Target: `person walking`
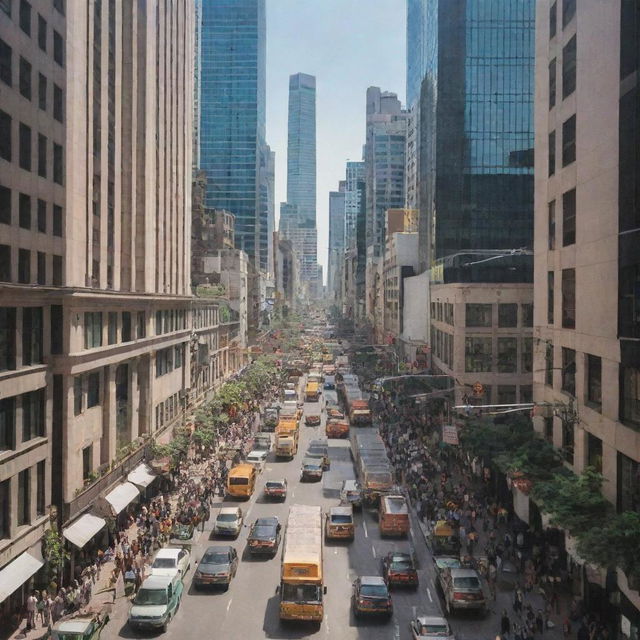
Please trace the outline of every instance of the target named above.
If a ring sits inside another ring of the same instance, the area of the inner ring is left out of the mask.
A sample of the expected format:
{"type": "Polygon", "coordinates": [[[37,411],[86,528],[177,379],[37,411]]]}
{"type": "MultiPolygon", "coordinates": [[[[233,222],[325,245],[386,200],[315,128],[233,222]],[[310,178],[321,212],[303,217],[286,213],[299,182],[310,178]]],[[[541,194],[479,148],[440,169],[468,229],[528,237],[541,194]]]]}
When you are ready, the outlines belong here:
{"type": "Polygon", "coordinates": [[[511,622],[506,609],[504,609],[502,613],[501,620],[501,638],[508,638],[511,631],[511,622]]]}
{"type": "Polygon", "coordinates": [[[36,596],[37,591],[32,591],[31,595],[27,599],[26,605],[27,611],[27,630],[35,629],[35,620],[37,608],[38,599],[36,596]]]}
{"type": "Polygon", "coordinates": [[[514,612],[521,615],[523,608],[523,602],[524,598],[523,593],[519,585],[517,585],[514,594],[514,599],[513,606],[514,612]]]}

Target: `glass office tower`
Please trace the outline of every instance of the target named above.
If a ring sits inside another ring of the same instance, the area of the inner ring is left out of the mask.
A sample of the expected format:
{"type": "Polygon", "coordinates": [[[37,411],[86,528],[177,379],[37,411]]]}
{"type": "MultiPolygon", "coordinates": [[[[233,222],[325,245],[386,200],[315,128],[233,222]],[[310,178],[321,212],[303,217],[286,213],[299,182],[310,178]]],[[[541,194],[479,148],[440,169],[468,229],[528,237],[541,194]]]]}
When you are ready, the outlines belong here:
{"type": "Polygon", "coordinates": [[[260,255],[261,218],[265,221],[264,209],[265,191],[263,187],[261,216],[261,189],[268,180],[266,173],[265,148],[266,25],[265,0],[202,0],[200,35],[200,166],[207,174],[206,206],[226,209],[236,215],[235,233],[236,247],[244,250],[257,267],[266,264],[267,258],[260,255]]]}
{"type": "MultiPolygon", "coordinates": [[[[426,55],[426,77],[421,94],[421,244],[429,254],[421,257],[423,265],[464,250],[533,248],[533,112],[535,0],[428,0],[426,41],[436,48],[426,55]]],[[[514,263],[508,258],[469,267],[467,257],[457,267],[451,262],[444,281],[511,282],[532,282],[532,261],[520,258],[514,263]]]]}
{"type": "Polygon", "coordinates": [[[427,33],[426,23],[427,17],[427,6],[428,0],[407,0],[406,41],[406,102],[407,108],[411,107],[419,100],[421,85],[426,69],[426,59],[428,44],[425,37],[427,33]]]}

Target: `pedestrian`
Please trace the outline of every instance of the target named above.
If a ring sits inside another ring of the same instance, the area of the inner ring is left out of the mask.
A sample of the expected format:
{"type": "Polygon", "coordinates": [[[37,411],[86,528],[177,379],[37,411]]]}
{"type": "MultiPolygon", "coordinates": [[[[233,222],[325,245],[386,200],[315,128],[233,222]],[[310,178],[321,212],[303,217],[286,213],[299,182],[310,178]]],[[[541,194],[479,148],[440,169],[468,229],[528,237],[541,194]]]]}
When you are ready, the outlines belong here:
{"type": "Polygon", "coordinates": [[[511,622],[506,609],[504,609],[501,618],[501,635],[503,638],[507,638],[511,631],[511,622]]]}
{"type": "Polygon", "coordinates": [[[32,591],[31,595],[27,599],[26,605],[27,611],[27,630],[35,629],[35,620],[37,608],[38,598],[36,597],[37,591],[32,591]]]}
{"type": "Polygon", "coordinates": [[[518,584],[514,593],[513,609],[515,613],[522,614],[523,604],[523,593],[518,584]]]}
{"type": "Polygon", "coordinates": [[[48,628],[50,627],[51,623],[51,610],[53,605],[53,601],[49,595],[48,591],[44,591],[42,600],[44,604],[43,611],[43,625],[48,628]]]}
{"type": "Polygon", "coordinates": [[[538,609],[536,615],[535,619],[537,630],[538,633],[542,635],[544,632],[544,627],[545,627],[543,611],[540,609],[538,609]]]}

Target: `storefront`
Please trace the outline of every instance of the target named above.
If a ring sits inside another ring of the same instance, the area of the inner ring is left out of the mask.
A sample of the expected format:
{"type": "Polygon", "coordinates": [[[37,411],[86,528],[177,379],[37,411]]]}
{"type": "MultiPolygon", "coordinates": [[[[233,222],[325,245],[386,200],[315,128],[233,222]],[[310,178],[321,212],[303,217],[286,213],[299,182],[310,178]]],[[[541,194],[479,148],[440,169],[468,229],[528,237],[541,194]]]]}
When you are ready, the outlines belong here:
{"type": "Polygon", "coordinates": [[[73,546],[70,550],[70,576],[76,579],[83,568],[94,561],[96,549],[106,547],[107,541],[106,520],[96,515],[89,513],[81,516],[67,527],[63,529],[62,535],[73,546]]]}
{"type": "Polygon", "coordinates": [[[129,524],[129,520],[130,514],[128,509],[129,505],[138,499],[140,495],[140,491],[135,485],[130,482],[124,482],[113,489],[98,501],[98,506],[99,512],[106,517],[112,517],[116,519],[116,526],[119,528],[127,528],[129,524]]]}
{"type": "Polygon", "coordinates": [[[0,570],[0,629],[9,628],[16,628],[19,623],[26,599],[33,587],[33,577],[44,566],[39,543],[10,562],[0,570]]]}
{"type": "Polygon", "coordinates": [[[158,476],[147,463],[141,463],[132,471],[127,475],[127,480],[138,488],[143,498],[149,500],[154,494],[154,490],[157,491],[156,482],[158,476]]]}

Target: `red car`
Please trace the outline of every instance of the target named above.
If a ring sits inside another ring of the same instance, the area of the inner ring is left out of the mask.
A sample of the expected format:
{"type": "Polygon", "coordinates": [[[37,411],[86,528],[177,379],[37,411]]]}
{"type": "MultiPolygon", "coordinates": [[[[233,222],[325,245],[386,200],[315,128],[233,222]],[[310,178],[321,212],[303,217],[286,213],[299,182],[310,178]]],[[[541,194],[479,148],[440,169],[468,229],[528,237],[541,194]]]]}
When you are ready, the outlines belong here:
{"type": "Polygon", "coordinates": [[[418,587],[418,574],[416,569],[415,562],[411,554],[404,552],[390,552],[383,558],[383,575],[386,582],[389,586],[409,586],[418,587]]]}
{"type": "Polygon", "coordinates": [[[265,496],[274,499],[278,499],[283,501],[286,499],[287,491],[287,483],[286,479],[280,479],[276,480],[270,480],[265,483],[264,492],[265,496]]]}

